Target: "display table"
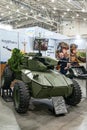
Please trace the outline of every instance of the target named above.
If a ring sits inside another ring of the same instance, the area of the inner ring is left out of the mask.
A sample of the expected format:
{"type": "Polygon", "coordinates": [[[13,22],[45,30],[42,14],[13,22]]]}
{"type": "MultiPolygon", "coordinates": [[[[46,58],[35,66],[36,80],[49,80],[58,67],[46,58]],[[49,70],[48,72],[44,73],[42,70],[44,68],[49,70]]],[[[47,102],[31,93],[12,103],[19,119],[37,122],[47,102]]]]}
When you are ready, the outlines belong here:
{"type": "Polygon", "coordinates": [[[1,80],[1,76],[6,65],[6,62],[1,62],[0,65],[0,78],[1,80]]]}

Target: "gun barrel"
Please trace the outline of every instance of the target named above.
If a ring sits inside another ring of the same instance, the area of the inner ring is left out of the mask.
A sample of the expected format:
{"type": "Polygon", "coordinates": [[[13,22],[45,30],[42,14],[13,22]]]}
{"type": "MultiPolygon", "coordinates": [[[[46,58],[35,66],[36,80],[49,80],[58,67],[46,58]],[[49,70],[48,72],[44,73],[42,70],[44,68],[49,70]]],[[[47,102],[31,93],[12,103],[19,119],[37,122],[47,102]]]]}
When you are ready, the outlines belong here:
{"type": "Polygon", "coordinates": [[[13,50],[7,47],[4,46],[2,47],[9,51],[11,51],[13,50]]]}

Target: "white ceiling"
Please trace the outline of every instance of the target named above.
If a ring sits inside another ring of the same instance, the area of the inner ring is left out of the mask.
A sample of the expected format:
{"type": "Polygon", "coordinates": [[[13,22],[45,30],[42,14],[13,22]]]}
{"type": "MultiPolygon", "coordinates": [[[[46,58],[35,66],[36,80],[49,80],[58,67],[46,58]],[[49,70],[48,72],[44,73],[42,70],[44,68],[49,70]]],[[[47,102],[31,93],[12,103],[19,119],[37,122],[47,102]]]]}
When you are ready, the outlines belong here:
{"type": "Polygon", "coordinates": [[[62,21],[76,21],[74,20],[82,21],[86,22],[87,14],[87,0],[1,0],[0,3],[0,23],[5,24],[9,24],[13,26],[15,28],[20,28],[33,26],[37,26],[44,27],[48,29],[55,30],[55,31],[59,29],[62,21]]]}

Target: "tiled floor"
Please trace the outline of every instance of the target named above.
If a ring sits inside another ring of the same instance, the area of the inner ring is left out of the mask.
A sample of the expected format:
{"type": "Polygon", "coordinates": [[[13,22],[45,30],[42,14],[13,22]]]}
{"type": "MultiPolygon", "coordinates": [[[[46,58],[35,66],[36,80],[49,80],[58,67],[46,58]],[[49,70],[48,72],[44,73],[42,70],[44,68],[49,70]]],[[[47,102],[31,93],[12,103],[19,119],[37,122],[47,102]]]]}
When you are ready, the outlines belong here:
{"type": "Polygon", "coordinates": [[[19,125],[21,130],[87,130],[87,101],[86,99],[82,102],[76,107],[72,107],[68,108],[68,114],[67,114],[64,116],[55,117],[48,109],[50,107],[50,103],[47,101],[34,101],[34,105],[35,105],[33,110],[29,110],[27,114],[21,115],[17,114],[15,111],[12,103],[6,103],[2,100],[0,98],[0,130],[19,130],[19,125]]]}
{"type": "Polygon", "coordinates": [[[0,130],[20,130],[19,126],[17,122],[14,114],[12,110],[8,107],[6,103],[5,104],[1,98],[0,99],[0,130]]]}

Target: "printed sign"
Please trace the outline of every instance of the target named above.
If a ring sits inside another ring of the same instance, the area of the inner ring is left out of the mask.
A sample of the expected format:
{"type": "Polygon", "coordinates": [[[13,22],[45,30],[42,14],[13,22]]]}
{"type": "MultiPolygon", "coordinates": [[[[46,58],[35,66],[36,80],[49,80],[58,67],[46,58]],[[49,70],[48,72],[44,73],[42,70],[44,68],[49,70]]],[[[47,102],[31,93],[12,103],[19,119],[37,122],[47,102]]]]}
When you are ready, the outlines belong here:
{"type": "Polygon", "coordinates": [[[11,52],[14,48],[18,48],[18,33],[16,32],[4,30],[0,30],[0,48],[1,46],[0,50],[1,49],[0,53],[1,51],[1,62],[7,62],[7,61],[11,56],[11,52]]]}

